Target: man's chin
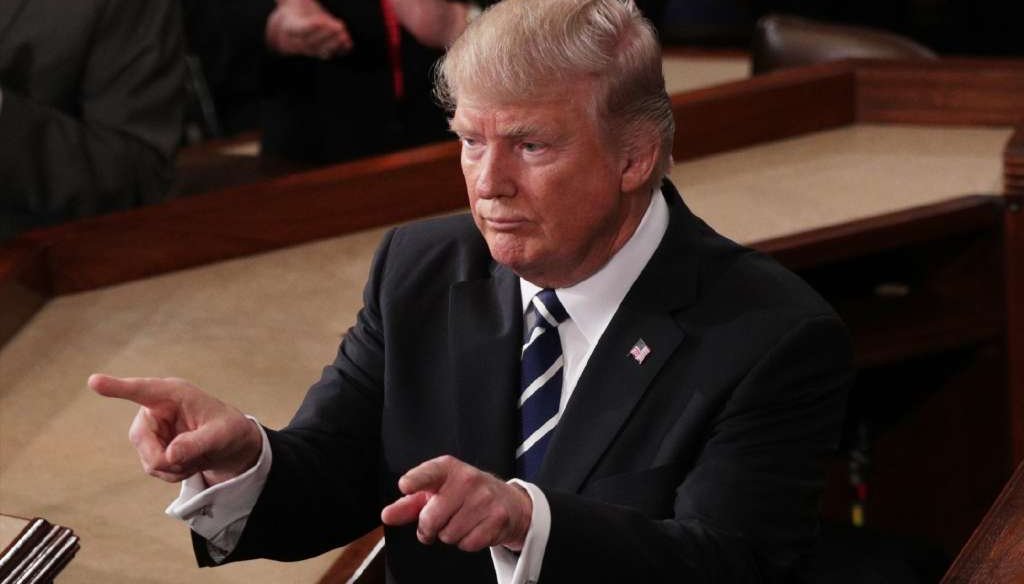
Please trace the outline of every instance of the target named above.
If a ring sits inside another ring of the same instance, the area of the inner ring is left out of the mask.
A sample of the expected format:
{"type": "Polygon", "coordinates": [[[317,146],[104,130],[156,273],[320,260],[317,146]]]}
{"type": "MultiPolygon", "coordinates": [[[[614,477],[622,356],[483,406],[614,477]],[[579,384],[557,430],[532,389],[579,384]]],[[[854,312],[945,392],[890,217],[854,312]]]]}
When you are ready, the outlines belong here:
{"type": "Polygon", "coordinates": [[[532,263],[529,259],[529,255],[522,245],[515,242],[502,241],[505,237],[500,236],[488,238],[488,245],[491,256],[495,261],[521,276],[523,271],[529,272],[532,263]]]}
{"type": "Polygon", "coordinates": [[[529,271],[529,264],[522,261],[517,255],[509,255],[500,253],[496,253],[492,250],[491,255],[495,262],[509,269],[518,275],[522,275],[523,270],[529,271]]]}
{"type": "Polygon", "coordinates": [[[559,269],[554,261],[555,255],[549,250],[544,250],[527,244],[536,242],[536,240],[530,242],[521,237],[511,237],[506,235],[490,233],[486,238],[491,256],[498,263],[507,268],[518,276],[536,285],[543,287],[558,287],[569,275],[570,268],[559,269]]]}

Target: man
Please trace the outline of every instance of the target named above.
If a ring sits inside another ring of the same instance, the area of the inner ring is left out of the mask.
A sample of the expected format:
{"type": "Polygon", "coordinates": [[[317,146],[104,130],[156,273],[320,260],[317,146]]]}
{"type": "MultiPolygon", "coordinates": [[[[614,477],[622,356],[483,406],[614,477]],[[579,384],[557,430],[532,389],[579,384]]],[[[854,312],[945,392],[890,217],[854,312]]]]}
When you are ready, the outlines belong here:
{"type": "Polygon", "coordinates": [[[157,477],[187,483],[169,511],[191,522],[202,563],[261,557],[295,560],[341,545],[384,521],[389,579],[396,582],[573,581],[769,581],[783,579],[815,536],[821,457],[834,446],[842,416],[850,350],[844,329],[830,308],[798,279],[770,260],[718,236],[685,208],[671,184],[660,180],[669,167],[674,128],[654,33],[631,4],[613,0],[506,0],[482,14],[452,46],[439,72],[439,92],[454,110],[451,125],[462,141],[462,162],[472,214],[422,222],[389,232],[375,259],[356,324],[286,430],[263,430],[236,411],[179,380],[90,378],[93,390],[143,404],[130,433],[145,467],[157,477]]]}
{"type": "Polygon", "coordinates": [[[9,0],[0,3],[0,241],[28,229],[163,200],[172,194],[174,156],[181,134],[185,97],[180,8],[177,1],[89,0],[75,3],[62,0],[9,0]]]}

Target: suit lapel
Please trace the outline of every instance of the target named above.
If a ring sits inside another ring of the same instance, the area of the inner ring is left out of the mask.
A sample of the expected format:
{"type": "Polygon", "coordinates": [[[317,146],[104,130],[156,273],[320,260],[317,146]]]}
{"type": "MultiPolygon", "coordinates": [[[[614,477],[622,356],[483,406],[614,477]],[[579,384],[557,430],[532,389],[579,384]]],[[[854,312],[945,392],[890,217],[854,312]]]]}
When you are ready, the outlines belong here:
{"type": "Polygon", "coordinates": [[[521,302],[518,279],[511,271],[496,265],[491,278],[457,283],[451,288],[449,321],[451,366],[457,383],[458,398],[459,444],[458,456],[470,464],[502,477],[511,477],[514,471],[514,444],[518,420],[516,406],[519,372],[519,348],[521,344],[522,326],[521,302]]]}
{"type": "Polygon", "coordinates": [[[569,492],[578,492],[661,369],[668,361],[685,336],[675,317],[676,312],[695,300],[698,268],[690,242],[696,229],[696,221],[670,184],[666,183],[663,189],[669,203],[670,215],[669,226],[659,247],[623,301],[591,355],[554,434],[537,479],[538,484],[569,492]],[[652,351],[640,362],[629,352],[641,338],[652,351]]]}

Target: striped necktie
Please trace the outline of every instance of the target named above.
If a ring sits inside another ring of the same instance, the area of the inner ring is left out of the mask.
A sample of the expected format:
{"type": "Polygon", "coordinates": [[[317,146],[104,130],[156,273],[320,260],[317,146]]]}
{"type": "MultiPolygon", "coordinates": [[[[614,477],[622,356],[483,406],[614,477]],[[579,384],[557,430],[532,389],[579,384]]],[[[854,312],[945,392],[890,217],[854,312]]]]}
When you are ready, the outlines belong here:
{"type": "Polygon", "coordinates": [[[531,481],[539,470],[554,428],[560,417],[559,407],[561,398],[563,374],[563,357],[560,337],[557,328],[558,324],[568,319],[568,315],[552,289],[544,289],[534,296],[525,314],[525,319],[519,404],[521,422],[519,444],[515,452],[517,476],[531,481]]]}

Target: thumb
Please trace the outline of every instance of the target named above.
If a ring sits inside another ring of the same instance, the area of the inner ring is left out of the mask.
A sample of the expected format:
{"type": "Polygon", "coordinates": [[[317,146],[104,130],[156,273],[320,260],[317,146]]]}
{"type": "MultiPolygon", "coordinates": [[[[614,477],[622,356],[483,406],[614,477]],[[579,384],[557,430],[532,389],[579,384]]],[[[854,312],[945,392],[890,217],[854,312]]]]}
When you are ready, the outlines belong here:
{"type": "Polygon", "coordinates": [[[198,471],[204,470],[209,464],[209,455],[214,443],[209,429],[205,425],[197,429],[179,434],[167,445],[166,456],[169,463],[173,465],[198,471]]]}

